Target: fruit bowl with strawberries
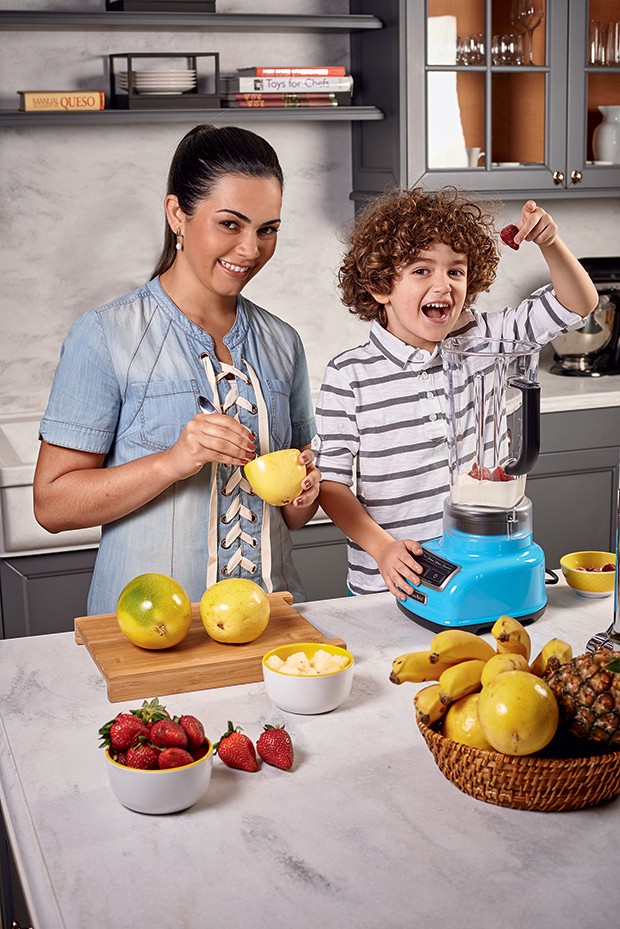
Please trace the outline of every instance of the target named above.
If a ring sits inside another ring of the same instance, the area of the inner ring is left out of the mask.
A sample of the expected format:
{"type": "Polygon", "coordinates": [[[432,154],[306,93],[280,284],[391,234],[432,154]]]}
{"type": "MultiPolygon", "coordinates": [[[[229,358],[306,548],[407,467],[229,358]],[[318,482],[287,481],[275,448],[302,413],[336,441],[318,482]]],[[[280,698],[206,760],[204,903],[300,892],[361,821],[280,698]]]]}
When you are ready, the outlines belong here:
{"type": "Polygon", "coordinates": [[[133,811],[150,814],[164,814],[182,811],[197,803],[207,790],[211,778],[213,754],[213,745],[205,735],[202,723],[193,715],[171,716],[155,697],[152,701],[144,701],[141,708],[120,713],[100,728],[101,748],[105,748],[106,769],[113,792],[122,805],[133,811]]]}
{"type": "Polygon", "coordinates": [[[578,595],[588,598],[600,598],[609,596],[614,591],[616,558],[615,554],[609,552],[589,551],[582,551],[564,555],[560,560],[561,570],[569,586],[575,590],[578,595]]]}
{"type": "Polygon", "coordinates": [[[265,654],[262,661],[263,675],[268,696],[278,708],[287,712],[303,715],[312,715],[330,712],[343,704],[350,694],[354,671],[354,656],[342,647],[326,643],[293,643],[276,647],[265,654]]]}

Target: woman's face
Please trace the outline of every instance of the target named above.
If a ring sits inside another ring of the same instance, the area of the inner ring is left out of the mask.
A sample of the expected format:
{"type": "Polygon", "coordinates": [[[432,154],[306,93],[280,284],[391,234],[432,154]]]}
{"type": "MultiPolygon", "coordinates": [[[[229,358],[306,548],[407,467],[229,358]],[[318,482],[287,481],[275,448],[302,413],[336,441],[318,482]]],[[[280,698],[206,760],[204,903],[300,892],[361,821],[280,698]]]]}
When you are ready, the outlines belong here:
{"type": "Polygon", "coordinates": [[[191,279],[185,283],[200,285],[212,294],[221,297],[236,297],[246,285],[273,256],[276,246],[282,201],[281,186],[276,178],[253,178],[242,175],[226,175],[215,184],[209,196],[200,201],[193,215],[189,217],[177,210],[171,224],[174,234],[180,227],[183,237],[183,249],[177,253],[174,265],[177,272],[181,271],[191,279]]]}

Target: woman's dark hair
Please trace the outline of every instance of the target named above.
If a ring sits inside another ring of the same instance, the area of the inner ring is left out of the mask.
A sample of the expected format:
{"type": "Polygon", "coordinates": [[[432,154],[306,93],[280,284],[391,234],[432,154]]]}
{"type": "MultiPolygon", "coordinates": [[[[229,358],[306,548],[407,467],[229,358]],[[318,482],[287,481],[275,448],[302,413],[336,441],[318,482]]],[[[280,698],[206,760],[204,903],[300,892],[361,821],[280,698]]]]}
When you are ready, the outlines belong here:
{"type": "MultiPolygon", "coordinates": [[[[214,186],[224,175],[235,174],[256,178],[275,178],[283,188],[283,174],[276,152],[266,140],[251,131],[236,127],[205,125],[197,125],[185,135],[178,145],[171,162],[168,176],[167,195],[175,195],[183,212],[189,216],[193,215],[199,203],[209,196],[214,186]]],[[[174,234],[166,221],[165,226],[163,250],[152,274],[153,279],[170,268],[176,256],[176,240],[174,234]]]]}

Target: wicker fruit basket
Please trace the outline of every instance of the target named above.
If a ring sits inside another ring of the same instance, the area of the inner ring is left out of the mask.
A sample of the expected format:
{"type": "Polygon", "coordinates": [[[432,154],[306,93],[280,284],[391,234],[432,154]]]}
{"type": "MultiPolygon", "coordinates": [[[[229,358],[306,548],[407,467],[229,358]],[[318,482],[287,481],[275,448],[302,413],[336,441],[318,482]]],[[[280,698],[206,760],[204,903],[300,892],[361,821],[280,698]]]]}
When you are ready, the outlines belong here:
{"type": "Polygon", "coordinates": [[[445,737],[441,732],[418,721],[418,726],[442,774],[463,792],[479,800],[505,807],[546,812],[557,812],[586,808],[620,796],[620,750],[576,757],[559,752],[560,758],[550,755],[512,756],[478,749],[463,745],[445,737]]]}

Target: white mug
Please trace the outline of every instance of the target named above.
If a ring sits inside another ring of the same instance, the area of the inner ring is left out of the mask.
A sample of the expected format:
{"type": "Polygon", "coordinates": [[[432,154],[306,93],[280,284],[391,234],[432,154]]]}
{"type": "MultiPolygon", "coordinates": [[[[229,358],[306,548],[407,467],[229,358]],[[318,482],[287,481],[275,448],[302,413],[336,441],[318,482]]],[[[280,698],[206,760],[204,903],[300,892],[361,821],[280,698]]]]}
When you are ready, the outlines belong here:
{"type": "Polygon", "coordinates": [[[477,167],[479,162],[480,158],[485,156],[485,152],[481,151],[480,147],[472,147],[466,149],[468,163],[468,167],[473,168],[477,167]]]}

